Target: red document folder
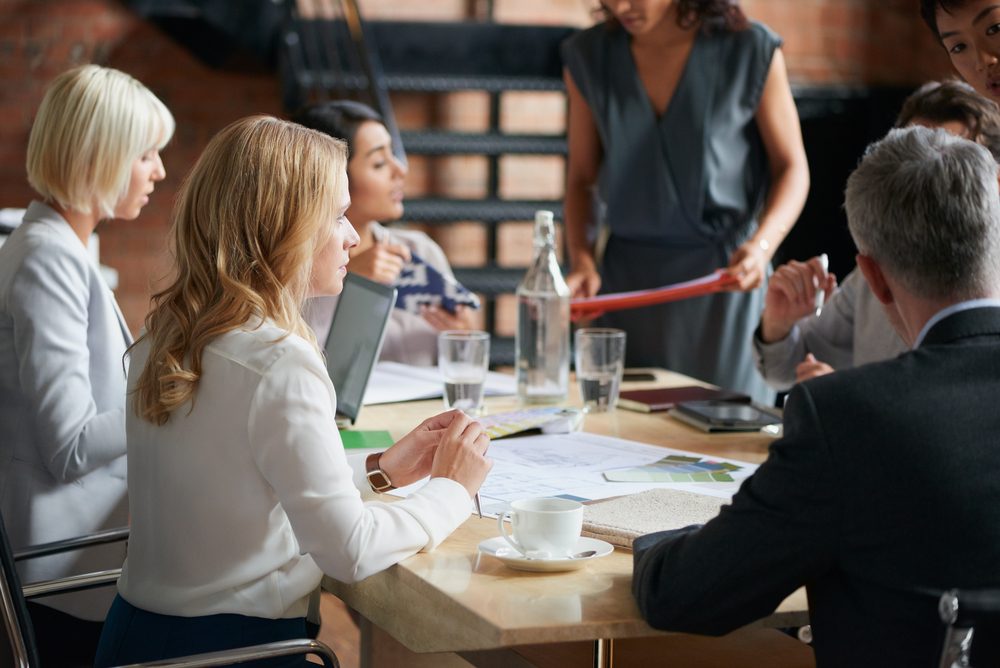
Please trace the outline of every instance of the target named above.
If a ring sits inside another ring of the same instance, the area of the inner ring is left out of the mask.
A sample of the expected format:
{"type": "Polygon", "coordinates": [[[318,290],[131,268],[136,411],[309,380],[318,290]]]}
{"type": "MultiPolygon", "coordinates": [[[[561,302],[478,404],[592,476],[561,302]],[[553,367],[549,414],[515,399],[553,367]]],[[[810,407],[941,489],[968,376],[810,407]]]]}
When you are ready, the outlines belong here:
{"type": "Polygon", "coordinates": [[[738,278],[721,269],[706,276],[688,281],[649,289],[601,295],[593,297],[572,299],[570,303],[572,320],[595,317],[605,312],[646,306],[706,295],[735,288],[738,284],[738,278]]]}

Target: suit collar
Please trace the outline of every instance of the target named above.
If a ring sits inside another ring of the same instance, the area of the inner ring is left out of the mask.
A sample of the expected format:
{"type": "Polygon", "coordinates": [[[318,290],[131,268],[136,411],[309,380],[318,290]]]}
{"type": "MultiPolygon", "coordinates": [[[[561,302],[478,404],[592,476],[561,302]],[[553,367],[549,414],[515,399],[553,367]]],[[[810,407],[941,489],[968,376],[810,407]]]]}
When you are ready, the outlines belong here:
{"type": "Polygon", "coordinates": [[[87,247],[83,245],[76,233],[63,216],[49,205],[35,199],[28,206],[23,219],[23,223],[42,223],[55,231],[68,242],[71,241],[75,244],[74,248],[79,247],[81,253],[87,254],[87,247]]]}
{"type": "Polygon", "coordinates": [[[123,314],[112,291],[105,281],[97,261],[80,241],[76,233],[62,215],[49,205],[37,200],[33,200],[24,214],[23,223],[37,223],[44,224],[55,231],[64,238],[71,248],[77,249],[94,267],[99,278],[102,288],[106,293],[113,307],[127,347],[132,344],[133,339],[123,314]]]}
{"type": "Polygon", "coordinates": [[[994,306],[984,306],[956,312],[942,319],[931,327],[919,346],[952,343],[961,339],[979,336],[1000,336],[1000,307],[994,306]]]}

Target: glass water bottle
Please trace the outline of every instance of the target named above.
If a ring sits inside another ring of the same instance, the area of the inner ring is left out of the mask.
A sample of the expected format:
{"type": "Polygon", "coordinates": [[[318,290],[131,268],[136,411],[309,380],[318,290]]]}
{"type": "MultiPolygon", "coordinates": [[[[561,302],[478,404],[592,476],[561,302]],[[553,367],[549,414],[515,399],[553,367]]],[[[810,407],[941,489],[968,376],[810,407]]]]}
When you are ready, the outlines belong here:
{"type": "Polygon", "coordinates": [[[525,404],[552,404],[564,402],[567,396],[569,364],[569,290],[561,274],[555,251],[553,213],[549,211],[537,211],[535,218],[534,245],[534,259],[523,280],[517,289],[518,315],[516,338],[516,375],[519,399],[525,404]]]}

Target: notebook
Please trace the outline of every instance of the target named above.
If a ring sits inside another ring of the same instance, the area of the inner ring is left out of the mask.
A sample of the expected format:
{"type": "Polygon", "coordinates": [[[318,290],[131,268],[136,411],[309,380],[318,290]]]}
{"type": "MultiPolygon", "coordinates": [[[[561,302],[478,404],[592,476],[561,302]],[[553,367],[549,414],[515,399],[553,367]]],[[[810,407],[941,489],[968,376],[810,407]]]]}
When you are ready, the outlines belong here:
{"type": "Polygon", "coordinates": [[[683,386],[633,390],[624,390],[619,393],[618,407],[641,412],[653,412],[664,411],[674,408],[676,404],[686,401],[712,399],[740,403],[750,403],[751,397],[738,392],[700,386],[683,386]]]}
{"type": "Polygon", "coordinates": [[[396,300],[396,289],[369,280],[349,272],[345,277],[343,286],[324,347],[328,374],[336,390],[337,398],[337,425],[342,428],[348,427],[356,421],[370,376],[380,354],[388,321],[396,300]]]}
{"type": "Polygon", "coordinates": [[[603,500],[585,506],[582,535],[606,541],[620,547],[631,548],[633,540],[638,536],[659,531],[682,528],[694,524],[704,524],[719,514],[722,507],[728,503],[725,499],[675,489],[657,488],[640,493],[603,500]]]}

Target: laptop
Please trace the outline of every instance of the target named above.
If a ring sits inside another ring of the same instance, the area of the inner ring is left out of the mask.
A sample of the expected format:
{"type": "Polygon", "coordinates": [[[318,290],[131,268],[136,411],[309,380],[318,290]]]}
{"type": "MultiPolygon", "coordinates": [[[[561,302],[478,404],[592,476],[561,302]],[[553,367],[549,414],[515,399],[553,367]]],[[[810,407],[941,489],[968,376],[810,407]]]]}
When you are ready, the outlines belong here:
{"type": "Polygon", "coordinates": [[[337,399],[337,425],[341,428],[347,428],[354,424],[360,411],[368,382],[381,350],[388,322],[396,300],[397,289],[367,279],[352,273],[347,273],[324,347],[328,373],[336,391],[337,399]]]}

